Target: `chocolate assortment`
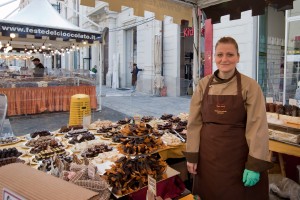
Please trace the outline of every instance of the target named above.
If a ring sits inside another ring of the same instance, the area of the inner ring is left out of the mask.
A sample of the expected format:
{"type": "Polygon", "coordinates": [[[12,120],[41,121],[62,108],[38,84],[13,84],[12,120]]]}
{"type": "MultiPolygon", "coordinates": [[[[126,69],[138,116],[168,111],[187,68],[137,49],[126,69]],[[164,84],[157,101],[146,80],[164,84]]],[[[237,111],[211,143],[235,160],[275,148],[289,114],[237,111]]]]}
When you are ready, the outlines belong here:
{"type": "Polygon", "coordinates": [[[104,177],[108,182],[112,188],[112,192],[117,195],[124,195],[135,191],[147,185],[148,183],[148,174],[158,181],[165,178],[165,171],[167,166],[166,162],[162,160],[156,155],[152,155],[150,156],[141,156],[133,158],[127,157],[123,157],[116,161],[112,168],[106,171],[104,177]]]}
{"type": "Polygon", "coordinates": [[[2,151],[0,148],[0,167],[5,165],[13,163],[20,162],[24,163],[24,161],[22,161],[22,160],[18,158],[18,157],[23,154],[22,153],[18,151],[15,147],[11,148],[7,148],[9,149],[4,148],[2,151]]]}
{"type": "Polygon", "coordinates": [[[174,116],[171,114],[164,114],[159,118],[163,120],[168,120],[172,118],[174,116]]]}
{"type": "Polygon", "coordinates": [[[135,120],[128,118],[124,118],[126,119],[120,120],[116,123],[119,124],[121,124],[122,125],[130,123],[134,121],[135,120]]]}
{"type": "Polygon", "coordinates": [[[6,158],[0,159],[0,167],[1,167],[8,164],[15,163],[24,163],[26,162],[16,157],[8,157],[10,158],[6,158]]]}
{"type": "Polygon", "coordinates": [[[286,105],[271,103],[266,103],[266,111],[268,112],[282,114],[282,115],[286,115],[295,117],[299,117],[300,115],[300,110],[297,106],[293,105],[286,105]]]}
{"type": "Polygon", "coordinates": [[[48,131],[44,130],[45,131],[37,131],[30,134],[30,137],[33,138],[37,137],[37,136],[41,137],[42,136],[47,136],[52,134],[48,131]]]}
{"type": "MultiPolygon", "coordinates": [[[[87,129],[82,126],[64,126],[60,128],[59,132],[64,134],[54,135],[48,131],[37,131],[30,134],[31,139],[23,137],[29,141],[19,147],[27,149],[21,157],[32,166],[36,166],[40,170],[77,185],[95,191],[105,195],[105,199],[108,199],[110,194],[108,188],[111,187],[114,194],[119,195],[124,195],[137,190],[147,185],[147,176],[150,175],[157,180],[165,178],[166,163],[159,159],[157,152],[165,147],[161,137],[168,131],[169,137],[167,144],[173,145],[181,143],[175,135],[186,133],[187,119],[168,114],[163,114],[160,119],[149,116],[122,119],[115,123],[99,120],[87,129]],[[108,140],[107,143],[99,143],[96,138],[108,140]],[[104,174],[106,168],[104,176],[105,180],[101,178],[100,174],[104,174]],[[116,163],[112,167],[110,162],[116,163]],[[112,145],[117,145],[115,150],[112,145]]],[[[22,153],[15,148],[0,150],[0,166],[11,163],[18,162],[25,162],[18,158],[22,153]]],[[[0,140],[0,144],[13,141],[20,138],[6,138],[6,140],[0,140]]]]}
{"type": "Polygon", "coordinates": [[[35,157],[37,161],[38,160],[48,159],[52,157],[56,154],[59,155],[66,154],[66,152],[64,148],[60,147],[55,147],[57,148],[51,148],[51,149],[49,148],[45,150],[40,151],[38,154],[37,153],[35,157]]]}
{"type": "Polygon", "coordinates": [[[83,126],[81,125],[75,125],[71,126],[65,126],[61,127],[61,130],[60,128],[59,133],[64,133],[68,132],[72,130],[83,129],[83,126]]]}
{"type": "Polygon", "coordinates": [[[83,157],[85,157],[90,158],[95,157],[99,155],[101,153],[112,151],[113,148],[105,144],[96,144],[91,147],[87,148],[81,155],[83,157]]]}
{"type": "Polygon", "coordinates": [[[31,148],[30,153],[35,154],[39,153],[44,150],[47,150],[48,148],[52,149],[54,148],[61,147],[64,146],[53,138],[50,140],[48,140],[44,142],[42,142],[35,144],[33,148],[31,148]]]}
{"type": "Polygon", "coordinates": [[[42,160],[42,163],[38,166],[38,170],[44,171],[47,172],[45,171],[50,171],[52,166],[55,168],[59,167],[58,166],[58,162],[53,162],[57,160],[55,159],[60,159],[61,162],[63,162],[66,168],[69,168],[69,165],[66,163],[72,163],[73,159],[73,157],[72,156],[68,156],[63,154],[64,155],[55,155],[57,156],[53,159],[51,158],[42,160]]]}
{"type": "Polygon", "coordinates": [[[83,129],[79,129],[73,130],[68,131],[65,135],[66,138],[77,136],[81,134],[85,134],[89,132],[88,129],[84,128],[83,129]]]}
{"type": "Polygon", "coordinates": [[[148,154],[152,153],[157,150],[164,147],[163,142],[159,139],[157,139],[153,136],[145,136],[147,137],[131,138],[126,140],[121,143],[122,144],[118,146],[118,150],[122,153],[126,155],[131,155],[148,154]]]}
{"type": "Polygon", "coordinates": [[[85,141],[94,140],[95,138],[96,137],[92,134],[93,133],[87,132],[82,134],[76,135],[75,134],[69,142],[71,144],[80,143],[85,141]]]}
{"type": "Polygon", "coordinates": [[[32,139],[25,144],[26,146],[30,147],[34,147],[41,144],[45,143],[49,143],[53,138],[52,136],[43,136],[45,137],[40,137],[36,139],[32,139]]]}
{"type": "Polygon", "coordinates": [[[141,119],[142,122],[148,122],[152,120],[153,119],[155,118],[152,116],[143,116],[141,119]]]}
{"type": "Polygon", "coordinates": [[[15,147],[11,148],[7,148],[9,149],[4,148],[2,151],[0,148],[0,159],[12,157],[20,157],[18,156],[22,155],[22,153],[18,151],[15,147]]]}
{"type": "Polygon", "coordinates": [[[150,134],[152,132],[152,128],[151,126],[146,124],[142,122],[141,123],[137,125],[135,124],[128,124],[124,125],[124,126],[119,132],[124,136],[144,136],[150,134]]]}

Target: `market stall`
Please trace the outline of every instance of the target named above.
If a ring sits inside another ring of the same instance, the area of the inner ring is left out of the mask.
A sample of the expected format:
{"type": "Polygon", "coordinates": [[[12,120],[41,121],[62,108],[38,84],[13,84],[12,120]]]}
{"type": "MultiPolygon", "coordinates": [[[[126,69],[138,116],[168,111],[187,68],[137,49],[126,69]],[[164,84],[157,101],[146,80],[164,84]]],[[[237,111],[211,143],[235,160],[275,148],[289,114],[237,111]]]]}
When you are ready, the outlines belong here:
{"type": "Polygon", "coordinates": [[[185,135],[187,115],[182,113],[180,116],[164,115],[157,119],[149,116],[122,119],[117,122],[106,121],[108,120],[94,122],[87,129],[80,125],[76,125],[71,127],[65,126],[58,130],[53,132],[45,131],[39,131],[20,137],[8,137],[0,140],[0,166],[18,162],[24,163],[33,168],[40,170],[69,182],[97,192],[103,192],[103,185],[101,181],[106,181],[107,187],[116,198],[129,195],[134,199],[144,199],[147,192],[148,175],[157,180],[157,195],[164,198],[171,197],[169,198],[179,197],[185,189],[183,182],[176,176],[180,173],[169,167],[165,161],[168,157],[160,156],[168,151],[183,146],[185,135]],[[92,173],[93,176],[84,176],[83,173],[92,173]],[[100,181],[102,185],[102,190],[99,189],[100,181]],[[177,132],[177,134],[171,134],[172,130],[177,132]]]}
{"type": "Polygon", "coordinates": [[[8,99],[8,116],[28,114],[33,114],[45,112],[64,111],[68,111],[70,106],[70,99],[72,95],[81,93],[89,95],[91,99],[91,108],[96,109],[97,105],[96,82],[95,77],[90,77],[88,68],[85,72],[79,73],[75,73],[74,66],[68,66],[68,69],[61,69],[59,63],[59,57],[74,51],[78,51],[80,47],[93,44],[99,44],[101,37],[99,32],[82,29],[63,19],[47,0],[36,0],[31,2],[15,15],[0,21],[0,40],[4,46],[0,56],[3,63],[1,61],[0,75],[2,78],[0,82],[1,87],[0,92],[7,95],[8,99]],[[39,58],[46,68],[42,74],[43,78],[36,78],[31,68],[32,62],[32,58],[39,58]],[[13,70],[6,61],[11,59],[18,60],[20,66],[16,66],[13,70]]]}
{"type": "MultiPolygon", "coordinates": [[[[184,158],[182,152],[185,148],[186,129],[188,114],[181,113],[177,116],[169,114],[162,115],[159,119],[149,116],[136,116],[132,118],[121,119],[116,122],[105,120],[99,120],[94,122],[86,128],[80,125],[72,126],[71,127],[65,126],[56,131],[51,132],[47,131],[38,131],[22,137],[9,137],[0,141],[0,165],[4,165],[16,162],[22,162],[32,167],[53,175],[62,179],[89,189],[96,191],[96,188],[88,188],[85,184],[81,181],[92,183],[97,185],[100,177],[107,182],[108,188],[116,198],[129,195],[134,199],[144,198],[146,194],[148,181],[147,177],[150,173],[158,182],[158,195],[162,196],[167,195],[180,195],[184,188],[182,180],[178,179],[178,173],[168,166],[165,160],[172,158],[184,158]],[[86,170],[92,168],[97,175],[92,178],[80,178],[81,182],[76,182],[77,179],[72,179],[72,174],[81,177],[79,171],[86,170]],[[172,188],[173,193],[165,188],[172,188]],[[73,169],[81,169],[78,171],[73,169]]],[[[287,131],[281,133],[279,129],[270,126],[270,151],[300,157],[299,135],[294,127],[294,132],[287,133],[287,131]]],[[[282,174],[284,175],[284,165],[282,161],[280,164],[282,174]]]]}

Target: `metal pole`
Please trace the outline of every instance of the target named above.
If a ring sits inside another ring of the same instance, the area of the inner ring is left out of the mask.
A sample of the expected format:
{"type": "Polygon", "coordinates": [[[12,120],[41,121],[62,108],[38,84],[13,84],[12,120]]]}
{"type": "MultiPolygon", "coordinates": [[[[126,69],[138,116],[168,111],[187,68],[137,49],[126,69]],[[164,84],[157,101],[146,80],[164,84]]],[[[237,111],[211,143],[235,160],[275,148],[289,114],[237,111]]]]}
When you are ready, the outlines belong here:
{"type": "Polygon", "coordinates": [[[104,50],[103,52],[103,45],[101,42],[99,45],[99,61],[100,59],[99,65],[97,71],[98,76],[99,80],[99,90],[97,96],[97,103],[98,101],[97,107],[98,105],[97,111],[101,111],[102,109],[101,92],[102,94],[102,77],[103,61],[104,59],[103,54],[104,50]]]}
{"type": "Polygon", "coordinates": [[[198,28],[199,26],[198,31],[199,44],[198,53],[198,65],[199,63],[198,70],[198,77],[201,78],[201,73],[203,69],[202,68],[202,56],[201,52],[202,54],[201,48],[202,50],[202,45],[205,45],[203,44],[202,43],[202,34],[201,36],[202,30],[202,13],[199,7],[197,7],[198,19],[199,19],[198,22],[198,28]]]}
{"type": "Polygon", "coordinates": [[[287,53],[288,37],[288,32],[289,24],[288,17],[289,11],[285,11],[285,24],[286,22],[285,29],[285,51],[284,68],[284,72],[283,93],[283,105],[285,105],[286,99],[286,83],[287,85],[286,81],[287,75],[286,77],[287,69],[287,53]]]}
{"type": "Polygon", "coordinates": [[[10,1],[0,4],[0,7],[4,6],[13,2],[17,0],[10,0],[10,1]]]}
{"type": "Polygon", "coordinates": [[[199,52],[199,40],[198,36],[199,29],[197,21],[197,15],[196,13],[197,11],[195,7],[193,9],[193,20],[194,34],[193,51],[193,83],[193,87],[194,89],[198,81],[198,72],[197,72],[199,64],[198,56],[199,52]]]}
{"type": "Polygon", "coordinates": [[[6,16],[3,18],[5,19],[11,15],[19,9],[19,7],[18,7],[12,11],[6,16]]]}

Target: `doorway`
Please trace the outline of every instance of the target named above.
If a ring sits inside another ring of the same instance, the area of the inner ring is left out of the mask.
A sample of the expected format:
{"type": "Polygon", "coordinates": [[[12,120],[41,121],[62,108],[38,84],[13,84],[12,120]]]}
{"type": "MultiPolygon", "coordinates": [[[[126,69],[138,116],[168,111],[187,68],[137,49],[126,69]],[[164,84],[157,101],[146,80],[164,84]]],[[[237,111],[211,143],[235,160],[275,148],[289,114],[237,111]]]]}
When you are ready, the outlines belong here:
{"type": "Polygon", "coordinates": [[[135,26],[134,28],[127,30],[126,29],[125,36],[125,60],[126,58],[125,65],[125,72],[126,76],[125,87],[130,88],[131,86],[131,75],[132,67],[133,63],[137,63],[137,30],[135,26]]]}
{"type": "Polygon", "coordinates": [[[194,57],[193,53],[194,31],[193,27],[188,27],[188,22],[186,21],[182,21],[181,28],[181,35],[180,33],[181,39],[181,51],[180,74],[180,96],[188,95],[188,91],[189,87],[192,87],[192,83],[193,65],[193,57],[194,57]]]}

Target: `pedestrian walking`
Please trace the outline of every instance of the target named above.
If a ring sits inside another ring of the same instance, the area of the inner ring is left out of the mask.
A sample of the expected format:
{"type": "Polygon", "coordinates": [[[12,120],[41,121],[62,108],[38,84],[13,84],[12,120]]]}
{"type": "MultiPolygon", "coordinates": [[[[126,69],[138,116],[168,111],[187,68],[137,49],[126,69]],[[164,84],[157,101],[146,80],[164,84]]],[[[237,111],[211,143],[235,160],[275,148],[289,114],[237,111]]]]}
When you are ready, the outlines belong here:
{"type": "Polygon", "coordinates": [[[131,72],[132,74],[132,92],[135,92],[136,91],[137,77],[139,71],[143,71],[143,69],[140,69],[138,68],[136,63],[133,63],[133,67],[131,72]]]}

